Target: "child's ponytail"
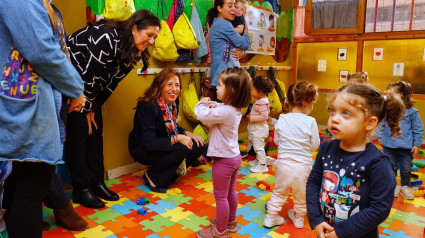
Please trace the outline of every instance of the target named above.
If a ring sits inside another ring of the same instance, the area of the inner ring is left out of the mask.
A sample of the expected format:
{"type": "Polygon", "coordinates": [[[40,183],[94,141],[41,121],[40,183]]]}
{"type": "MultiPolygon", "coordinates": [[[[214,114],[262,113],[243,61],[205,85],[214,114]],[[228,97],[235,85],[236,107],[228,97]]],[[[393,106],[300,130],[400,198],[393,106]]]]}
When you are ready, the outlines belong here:
{"type": "Polygon", "coordinates": [[[386,90],[383,94],[384,101],[383,110],[383,114],[385,114],[385,118],[389,127],[391,131],[392,132],[391,137],[399,135],[401,135],[401,129],[400,122],[402,119],[404,115],[405,108],[404,103],[402,99],[398,94],[391,90],[386,90]]]}

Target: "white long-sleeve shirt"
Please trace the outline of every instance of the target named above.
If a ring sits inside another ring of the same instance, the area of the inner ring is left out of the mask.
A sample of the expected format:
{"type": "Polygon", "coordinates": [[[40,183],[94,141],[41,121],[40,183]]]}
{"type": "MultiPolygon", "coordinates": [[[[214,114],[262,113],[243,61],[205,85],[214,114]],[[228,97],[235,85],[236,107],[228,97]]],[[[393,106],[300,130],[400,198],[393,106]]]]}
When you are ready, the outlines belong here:
{"type": "Polygon", "coordinates": [[[238,130],[242,115],[241,110],[229,105],[225,105],[222,103],[216,103],[215,108],[210,108],[207,102],[200,101],[195,107],[194,111],[198,120],[205,124],[210,124],[209,132],[210,136],[207,155],[211,157],[233,158],[239,155],[240,153],[238,141],[238,130]]]}
{"type": "Polygon", "coordinates": [[[274,141],[278,146],[278,159],[282,159],[289,158],[304,163],[312,164],[312,152],[319,148],[320,141],[317,124],[314,118],[301,113],[289,113],[285,114],[281,114],[275,126],[274,141]]]}

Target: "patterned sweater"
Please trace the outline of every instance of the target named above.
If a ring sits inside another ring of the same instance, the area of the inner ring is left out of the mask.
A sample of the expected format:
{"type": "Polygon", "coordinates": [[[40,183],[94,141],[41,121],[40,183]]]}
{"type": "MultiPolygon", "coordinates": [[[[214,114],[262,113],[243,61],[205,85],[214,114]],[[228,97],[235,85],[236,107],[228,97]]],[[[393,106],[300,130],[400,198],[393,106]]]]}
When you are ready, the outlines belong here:
{"type": "Polygon", "coordinates": [[[124,60],[119,64],[121,56],[119,52],[121,40],[118,30],[106,25],[102,25],[94,26],[91,25],[79,30],[68,37],[67,43],[71,58],[72,63],[80,74],[84,82],[85,88],[84,93],[86,97],[87,101],[81,112],[95,111],[101,107],[109,97],[122,79],[133,69],[132,65],[127,63],[128,61],[124,60]]]}

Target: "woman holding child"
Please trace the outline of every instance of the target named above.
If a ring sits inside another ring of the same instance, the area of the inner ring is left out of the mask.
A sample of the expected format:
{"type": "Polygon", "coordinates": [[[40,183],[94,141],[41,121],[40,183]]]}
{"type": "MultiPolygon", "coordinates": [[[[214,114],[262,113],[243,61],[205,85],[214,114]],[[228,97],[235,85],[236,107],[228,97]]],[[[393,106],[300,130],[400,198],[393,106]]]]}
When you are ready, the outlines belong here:
{"type": "MultiPolygon", "coordinates": [[[[246,54],[243,50],[248,50],[251,42],[246,27],[242,36],[233,28],[231,21],[233,21],[235,17],[235,0],[217,0],[213,2],[215,6],[208,11],[207,18],[208,23],[211,27],[209,34],[209,42],[211,53],[211,86],[216,87],[218,86],[219,76],[222,72],[228,68],[233,66],[230,55],[232,55],[233,59],[238,60],[246,54]],[[240,49],[230,50],[233,48],[238,48],[240,49]]],[[[208,95],[213,101],[216,97],[216,95],[208,95]]]]}
{"type": "Polygon", "coordinates": [[[145,165],[152,165],[143,176],[146,186],[152,191],[162,193],[166,193],[167,189],[172,182],[177,178],[176,171],[185,158],[187,165],[192,165],[197,163],[197,158],[206,153],[207,147],[201,136],[196,135],[178,126],[178,98],[181,88],[181,77],[179,73],[173,69],[169,68],[165,68],[156,76],[151,85],[145,92],[144,97],[139,97],[134,118],[134,127],[129,136],[129,151],[134,160],[145,165]]]}

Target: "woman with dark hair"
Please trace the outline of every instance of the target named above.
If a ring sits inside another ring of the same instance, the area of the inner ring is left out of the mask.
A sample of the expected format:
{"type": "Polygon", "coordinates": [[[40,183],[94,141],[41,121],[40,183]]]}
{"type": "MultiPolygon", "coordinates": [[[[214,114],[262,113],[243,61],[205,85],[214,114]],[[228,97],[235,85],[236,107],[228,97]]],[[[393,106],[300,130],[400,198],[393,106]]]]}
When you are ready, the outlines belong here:
{"type": "Polygon", "coordinates": [[[152,166],[142,175],[146,185],[151,191],[165,193],[170,184],[176,179],[176,170],[185,158],[187,165],[192,165],[197,163],[198,157],[205,154],[207,147],[201,136],[196,135],[178,126],[178,98],[181,88],[181,77],[178,72],[170,68],[165,68],[156,76],[151,85],[145,92],[144,96],[139,98],[134,119],[134,127],[129,136],[129,151],[134,160],[143,164],[152,166]]]}
{"type": "MultiPolygon", "coordinates": [[[[238,60],[246,54],[243,50],[249,49],[251,40],[248,34],[248,28],[246,27],[243,35],[240,35],[233,27],[231,23],[235,17],[235,0],[214,0],[214,7],[209,10],[207,14],[207,19],[208,23],[211,27],[209,35],[209,42],[211,53],[211,85],[215,87],[218,86],[219,76],[221,73],[229,67],[233,67],[232,62],[230,59],[230,54],[232,55],[233,59],[238,60]],[[240,49],[231,50],[232,47],[240,49]]],[[[208,95],[213,96],[212,100],[215,99],[215,95],[208,95]]]]}
{"type": "Polygon", "coordinates": [[[147,48],[154,43],[160,29],[160,20],[149,11],[141,9],[132,14],[130,18],[124,21],[104,20],[79,30],[69,36],[67,43],[71,56],[71,61],[80,74],[85,84],[84,92],[87,101],[84,107],[78,112],[72,112],[68,115],[67,136],[65,147],[65,156],[70,172],[74,189],[73,194],[73,201],[89,208],[101,208],[106,205],[98,197],[110,201],[115,201],[119,199],[119,195],[107,188],[104,183],[103,144],[102,127],[103,127],[101,107],[109,97],[122,79],[131,71],[141,58],[146,70],[150,55],[147,48]]]}

